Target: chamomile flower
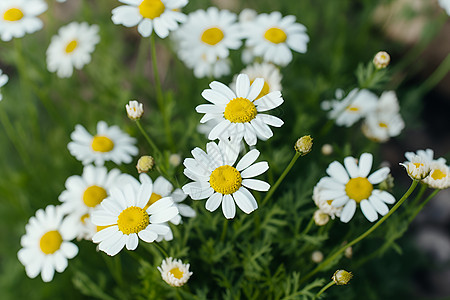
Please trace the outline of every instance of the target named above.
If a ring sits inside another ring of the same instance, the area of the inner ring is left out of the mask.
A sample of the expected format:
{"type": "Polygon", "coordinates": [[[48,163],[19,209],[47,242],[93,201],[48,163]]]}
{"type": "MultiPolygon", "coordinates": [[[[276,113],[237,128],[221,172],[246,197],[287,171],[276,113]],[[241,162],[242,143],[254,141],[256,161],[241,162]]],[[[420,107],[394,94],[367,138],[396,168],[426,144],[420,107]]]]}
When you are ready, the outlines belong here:
{"type": "Polygon", "coordinates": [[[416,153],[412,152],[406,152],[405,156],[408,161],[405,161],[402,165],[406,168],[409,175],[414,179],[420,179],[424,178],[423,182],[430,186],[432,188],[440,189],[444,189],[450,187],[450,181],[449,168],[446,163],[446,159],[440,158],[434,159],[434,151],[431,149],[424,150],[418,150],[416,153]],[[429,175],[424,177],[427,171],[429,175]]]}
{"type": "Polygon", "coordinates": [[[450,169],[448,165],[446,165],[442,160],[440,161],[433,161],[430,165],[430,171],[431,169],[429,176],[425,177],[426,178],[422,181],[427,184],[429,187],[437,189],[445,189],[449,187],[450,187],[450,169]]]}
{"type": "Polygon", "coordinates": [[[190,277],[193,273],[189,271],[190,264],[183,264],[181,260],[177,259],[172,259],[174,258],[170,257],[163,260],[161,266],[157,268],[160,272],[163,279],[166,283],[174,287],[178,287],[184,285],[188,281],[190,277]]]}
{"type": "Polygon", "coordinates": [[[152,185],[153,187],[152,193],[147,202],[143,210],[145,210],[150,206],[158,201],[167,197],[169,197],[173,200],[174,204],[173,204],[178,210],[180,212],[169,221],[175,225],[181,224],[181,217],[186,217],[190,218],[196,216],[196,212],[189,206],[185,204],[181,203],[186,199],[187,195],[180,188],[174,189],[173,185],[166,179],[160,175],[153,183],[151,178],[146,174],[141,174],[139,177],[139,181],[133,177],[127,174],[125,174],[120,177],[120,181],[124,184],[132,184],[136,191],[138,190],[140,185],[143,184],[152,185]]]}
{"type": "Polygon", "coordinates": [[[445,164],[446,162],[447,161],[443,158],[434,159],[434,151],[431,149],[428,149],[424,150],[417,150],[417,152],[416,153],[412,152],[407,152],[406,151],[405,156],[407,160],[412,161],[415,155],[419,156],[424,162],[431,164],[433,162],[439,162],[445,164]]]}
{"type": "Polygon", "coordinates": [[[70,242],[76,235],[76,231],[69,219],[63,219],[63,214],[59,207],[50,205],[43,209],[39,209],[35,216],[31,217],[26,227],[26,233],[21,239],[21,248],[18,253],[18,259],[25,267],[27,275],[31,278],[35,278],[40,273],[43,281],[48,282],[52,280],[54,275],[55,270],[60,273],[64,271],[68,264],[67,260],[75,257],[78,253],[78,249],[76,245],[70,242]]]}
{"type": "Polygon", "coordinates": [[[409,160],[410,161],[405,161],[404,163],[400,163],[400,165],[404,166],[408,174],[412,179],[421,180],[425,178],[429,175],[431,168],[430,170],[430,166],[431,162],[428,159],[418,155],[414,154],[412,156],[408,154],[409,160]]]}
{"type": "Polygon", "coordinates": [[[126,163],[131,163],[133,155],[137,155],[138,151],[137,147],[135,146],[136,140],[120,130],[118,126],[109,126],[103,121],[99,121],[97,124],[97,132],[95,136],[93,136],[81,125],[76,125],[75,130],[71,135],[72,140],[68,145],[69,152],[85,165],[89,164],[93,162],[97,165],[103,165],[105,161],[112,161],[117,164],[126,163]]]}
{"type": "Polygon", "coordinates": [[[83,231],[84,224],[86,224],[85,219],[88,218],[93,209],[99,205],[109,194],[111,189],[117,185],[120,171],[116,169],[109,171],[103,166],[97,166],[89,165],[84,167],[82,176],[75,175],[71,176],[66,180],[65,185],[66,189],[60,194],[59,199],[62,203],[62,210],[70,216],[77,216],[79,223],[80,232],[83,231]]]}
{"type": "Polygon", "coordinates": [[[186,19],[186,15],[178,11],[188,3],[188,0],[118,0],[126,5],[119,6],[112,10],[112,20],[114,24],[120,24],[126,27],[133,27],[137,25],[138,32],[144,37],[149,37],[153,31],[161,38],[164,38],[168,36],[170,31],[174,31],[179,27],[178,23],[183,23],[186,19]]]}
{"type": "Polygon", "coordinates": [[[365,89],[360,90],[355,88],[344,98],[342,99],[341,89],[336,91],[336,100],[324,101],[321,106],[325,110],[331,110],[328,114],[330,119],[335,119],[335,123],[340,126],[344,126],[349,127],[361,119],[367,116],[371,112],[375,110],[377,106],[378,97],[371,92],[365,89]]]}
{"type": "Polygon", "coordinates": [[[304,54],[307,50],[307,44],[309,41],[305,26],[296,22],[295,16],[291,15],[283,17],[280,12],[273,12],[270,14],[259,14],[253,22],[246,22],[242,24],[243,30],[246,40],[246,47],[252,49],[254,56],[261,57],[267,62],[271,62],[281,66],[286,66],[293,58],[291,50],[304,54]]]}
{"type": "MultiPolygon", "coordinates": [[[[281,83],[282,77],[279,69],[274,65],[270,63],[254,63],[254,64],[243,69],[240,73],[245,74],[249,77],[251,83],[253,83],[256,78],[264,78],[264,84],[262,89],[256,100],[274,91],[281,91],[282,89],[281,83]]],[[[235,76],[231,85],[235,91],[237,75],[235,76]]]]}
{"type": "Polygon", "coordinates": [[[139,238],[144,241],[150,243],[156,240],[158,236],[167,234],[169,228],[162,223],[169,221],[178,214],[178,210],[173,204],[171,197],[166,197],[159,200],[145,209],[146,206],[152,194],[153,186],[151,182],[141,184],[137,192],[131,183],[111,190],[111,195],[102,202],[99,208],[94,211],[91,215],[93,224],[97,226],[105,226],[106,228],[96,233],[92,239],[94,243],[99,243],[99,249],[105,252],[109,255],[113,256],[120,252],[125,245],[128,250],[134,250],[138,247],[139,238]]]}
{"type": "Polygon", "coordinates": [[[378,219],[378,214],[383,216],[387,214],[389,210],[386,204],[393,204],[396,200],[390,193],[378,189],[374,189],[374,185],[380,183],[386,179],[390,171],[389,167],[384,167],[376,171],[368,176],[372,167],[373,156],[369,153],[363,153],[360,157],[358,165],[356,159],[352,157],[345,157],[344,162],[345,167],[340,163],[335,161],[330,164],[326,171],[329,176],[322,178],[319,192],[319,197],[331,202],[331,206],[338,208],[343,206],[340,217],[340,220],[345,223],[349,222],[354,214],[358,203],[364,215],[371,223],[378,219]]]}
{"type": "Polygon", "coordinates": [[[284,122],[280,119],[274,116],[261,113],[276,108],[284,102],[280,91],[274,91],[258,99],[256,99],[263,89],[264,83],[264,79],[258,78],[251,84],[248,76],[244,74],[240,74],[236,81],[236,94],[228,87],[220,82],[214,81],[210,84],[211,89],[207,89],[202,92],[202,96],[213,104],[203,104],[196,107],[196,111],[205,114],[199,123],[204,123],[213,119],[219,120],[219,122],[210,132],[208,136],[209,140],[214,140],[218,138],[222,140],[226,140],[230,139],[236,142],[243,140],[250,146],[257,144],[257,139],[266,140],[272,137],[273,133],[269,126],[281,127],[284,122]]]}
{"type": "Polygon", "coordinates": [[[3,97],[1,93],[1,88],[7,83],[9,79],[7,75],[2,73],[4,72],[0,69],[0,102],[3,98],[3,97]]]}
{"type": "Polygon", "coordinates": [[[187,184],[182,187],[183,191],[187,194],[194,200],[198,200],[208,198],[206,205],[206,209],[213,212],[221,205],[224,216],[228,219],[234,218],[236,211],[236,204],[244,213],[249,214],[258,208],[257,202],[248,189],[253,189],[259,191],[266,191],[270,188],[269,184],[263,181],[252,178],[264,173],[269,167],[267,162],[262,162],[254,163],[259,156],[260,152],[254,148],[242,157],[235,167],[233,167],[236,161],[239,151],[238,145],[229,143],[219,143],[219,147],[215,142],[211,142],[206,145],[206,152],[199,148],[195,148],[191,152],[194,158],[186,158],[184,161],[185,168],[184,173],[187,177],[194,181],[187,184]]]}
{"type": "Polygon", "coordinates": [[[440,6],[445,10],[448,15],[450,15],[450,0],[438,0],[440,6]]]}
{"type": "Polygon", "coordinates": [[[197,65],[197,63],[202,64],[204,69],[209,64],[209,72],[201,71],[196,67],[196,77],[204,77],[197,75],[208,73],[207,75],[212,74],[211,69],[215,70],[214,65],[221,63],[220,68],[222,72],[214,71],[224,74],[225,68],[230,49],[237,49],[242,45],[240,26],[236,21],[237,15],[227,10],[220,10],[215,7],[211,7],[206,10],[198,10],[188,15],[188,20],[180,28],[177,32],[175,38],[177,42],[178,51],[178,56],[191,68],[197,65]]]}
{"type": "Polygon", "coordinates": [[[74,67],[79,70],[91,61],[91,55],[100,40],[99,33],[98,35],[99,29],[98,25],[90,25],[85,22],[83,23],[72,22],[72,23],[60,28],[57,35],[53,36],[46,53],[47,57],[47,67],[50,72],[56,72],[58,77],[63,78],[72,76],[74,67]]]}
{"type": "Polygon", "coordinates": [[[9,41],[13,38],[21,38],[27,33],[33,33],[43,28],[43,23],[37,16],[41,14],[47,10],[47,5],[45,1],[39,0],[2,0],[0,3],[0,38],[4,41],[9,41]]]}

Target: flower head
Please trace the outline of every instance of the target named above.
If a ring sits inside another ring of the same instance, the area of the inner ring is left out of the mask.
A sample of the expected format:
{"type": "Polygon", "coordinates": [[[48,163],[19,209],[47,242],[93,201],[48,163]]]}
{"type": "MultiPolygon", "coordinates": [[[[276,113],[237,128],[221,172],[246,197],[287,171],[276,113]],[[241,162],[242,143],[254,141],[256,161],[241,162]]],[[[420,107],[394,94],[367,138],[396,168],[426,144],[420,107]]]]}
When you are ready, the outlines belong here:
{"type": "Polygon", "coordinates": [[[231,139],[237,143],[244,139],[247,144],[251,146],[256,144],[258,138],[264,140],[268,140],[274,134],[268,125],[278,127],[282,126],[284,122],[280,119],[274,116],[261,113],[277,107],[284,102],[279,91],[275,91],[255,100],[262,90],[264,83],[263,78],[258,78],[251,84],[248,76],[244,74],[240,74],[237,79],[236,84],[236,94],[228,87],[220,82],[214,81],[210,84],[211,89],[207,89],[202,92],[202,96],[213,104],[203,104],[196,107],[196,111],[200,113],[206,113],[200,122],[203,123],[214,119],[219,121],[217,125],[211,130],[208,136],[210,140],[220,139],[225,140],[231,139]]]}
{"type": "Polygon", "coordinates": [[[248,214],[257,209],[258,205],[255,199],[248,189],[252,189],[260,191],[266,191],[271,187],[266,182],[252,178],[265,172],[269,167],[267,162],[262,162],[254,163],[259,156],[260,152],[255,149],[250,151],[240,159],[236,166],[234,166],[239,152],[239,146],[221,141],[218,146],[214,141],[207,144],[205,152],[199,148],[195,148],[191,152],[194,158],[185,158],[184,163],[185,168],[184,174],[194,181],[187,184],[182,187],[183,191],[187,194],[194,200],[198,200],[208,198],[206,205],[206,209],[210,211],[215,211],[221,204],[224,216],[228,219],[234,218],[236,211],[235,204],[244,212],[248,214]]]}
{"type": "Polygon", "coordinates": [[[312,150],[313,140],[309,135],[305,136],[304,136],[298,139],[294,146],[295,150],[303,156],[307,154],[312,150]]]}
{"type": "Polygon", "coordinates": [[[46,53],[47,57],[47,67],[50,72],[56,72],[59,78],[70,77],[73,73],[73,68],[80,69],[91,61],[91,55],[100,40],[98,25],[90,25],[85,22],[81,23],[73,22],[60,28],[57,35],[53,36],[46,53]]]}
{"type": "Polygon", "coordinates": [[[348,272],[344,270],[337,270],[332,277],[332,280],[338,285],[346,285],[352,279],[353,275],[351,272],[348,272]]]}
{"type": "Polygon", "coordinates": [[[404,166],[408,174],[412,179],[421,180],[427,177],[431,171],[430,166],[430,162],[422,157],[418,155],[415,155],[410,158],[410,161],[405,161],[404,163],[400,163],[400,165],[404,166]]]}
{"type": "Polygon", "coordinates": [[[319,209],[315,211],[313,216],[315,224],[318,226],[322,226],[326,225],[329,221],[331,216],[320,209],[319,209]]]}
{"type": "Polygon", "coordinates": [[[130,163],[132,160],[132,155],[136,155],[139,151],[135,145],[136,140],[120,130],[118,126],[113,126],[109,127],[104,121],[99,121],[97,124],[97,132],[95,136],[93,136],[81,125],[76,125],[75,130],[71,135],[72,141],[68,144],[68,148],[71,154],[79,160],[85,165],[89,164],[93,162],[97,165],[103,165],[105,161],[112,161],[117,164],[126,163],[130,163]]]}
{"type": "Polygon", "coordinates": [[[384,51],[380,51],[375,55],[373,59],[373,63],[377,69],[381,69],[385,68],[389,65],[390,61],[390,57],[388,53],[384,51]]]}
{"type": "Polygon", "coordinates": [[[174,287],[179,287],[184,285],[189,279],[193,273],[189,271],[190,264],[183,264],[181,260],[177,259],[172,259],[174,258],[170,257],[163,260],[161,266],[157,268],[160,272],[163,279],[166,283],[174,287]]]}
{"type": "Polygon", "coordinates": [[[21,248],[18,253],[18,259],[25,267],[27,275],[31,278],[35,278],[40,273],[43,281],[48,282],[52,280],[54,275],[55,270],[60,273],[66,269],[67,265],[67,260],[75,257],[78,253],[78,249],[76,245],[70,242],[76,235],[76,230],[68,218],[63,219],[63,214],[60,208],[50,205],[43,209],[39,209],[35,216],[31,217],[26,227],[26,233],[21,239],[21,248]]]}
{"type": "Polygon", "coordinates": [[[425,150],[418,150],[416,153],[412,152],[406,152],[405,157],[409,160],[402,164],[407,170],[409,175],[411,176],[410,172],[418,177],[424,173],[429,167],[429,175],[423,178],[423,182],[428,185],[432,188],[440,189],[444,189],[450,187],[450,170],[444,158],[440,158],[434,159],[434,151],[431,149],[427,149],[425,150]],[[411,162],[414,165],[410,165],[411,162]]]}
{"type": "MultiPolygon", "coordinates": [[[[170,197],[159,199],[157,203],[147,206],[153,191],[153,182],[144,180],[137,191],[132,184],[128,184],[111,189],[111,195],[102,202],[99,208],[91,214],[94,225],[99,226],[103,226],[104,229],[96,233],[92,239],[94,243],[99,243],[99,249],[105,252],[109,255],[113,256],[120,252],[125,245],[128,250],[135,250],[138,245],[139,238],[144,241],[150,243],[156,240],[159,235],[165,235],[169,230],[168,226],[163,224],[173,218],[178,214],[178,209],[174,206],[173,201],[170,197]]],[[[146,176],[146,173],[140,176],[146,176]]]]}
{"type": "Polygon", "coordinates": [[[345,223],[349,222],[355,213],[358,203],[364,215],[371,223],[377,220],[379,214],[384,216],[388,213],[389,209],[386,204],[393,204],[396,200],[390,193],[374,188],[374,185],[380,183],[387,178],[390,171],[389,167],[384,167],[376,171],[368,176],[372,167],[373,156],[369,153],[363,153],[359,159],[359,165],[354,157],[345,157],[344,162],[345,167],[340,163],[335,161],[330,164],[326,171],[329,176],[322,178],[321,188],[318,192],[320,198],[330,201],[332,207],[343,207],[340,218],[341,221],[345,223]]]}
{"type": "Polygon", "coordinates": [[[146,155],[141,157],[140,157],[138,161],[136,166],[138,173],[145,173],[153,169],[155,162],[154,158],[151,156],[146,155]]]}
{"type": "Polygon", "coordinates": [[[422,181],[425,183],[430,187],[432,188],[439,189],[445,189],[449,187],[450,187],[450,167],[441,161],[433,161],[430,165],[430,174],[422,181]]]}
{"type": "Polygon", "coordinates": [[[254,56],[262,57],[264,61],[273,63],[282,66],[286,66],[293,58],[291,50],[304,54],[307,50],[307,45],[309,38],[306,32],[306,27],[300,23],[296,23],[296,18],[291,15],[283,17],[280,12],[273,12],[270,14],[261,14],[256,17],[254,21],[250,21],[242,23],[243,30],[246,40],[246,47],[252,52],[254,56]]]}
{"type": "Polygon", "coordinates": [[[0,3],[0,38],[4,41],[9,41],[13,38],[21,38],[27,33],[33,33],[39,30],[43,27],[43,23],[37,16],[41,14],[47,10],[47,5],[45,1],[41,0],[2,0],[0,3]]]}
{"type": "Polygon", "coordinates": [[[133,27],[137,25],[138,32],[144,37],[149,37],[153,31],[161,38],[164,38],[168,36],[170,31],[175,31],[178,27],[178,23],[183,23],[186,19],[186,15],[179,11],[178,10],[186,5],[189,1],[185,0],[118,0],[121,2],[127,4],[117,7],[112,10],[112,20],[114,24],[121,24],[127,27],[133,27]]]}
{"type": "Polygon", "coordinates": [[[126,109],[128,117],[132,120],[139,120],[142,116],[144,112],[143,108],[143,104],[135,100],[131,100],[127,105],[126,103],[126,109]]]}

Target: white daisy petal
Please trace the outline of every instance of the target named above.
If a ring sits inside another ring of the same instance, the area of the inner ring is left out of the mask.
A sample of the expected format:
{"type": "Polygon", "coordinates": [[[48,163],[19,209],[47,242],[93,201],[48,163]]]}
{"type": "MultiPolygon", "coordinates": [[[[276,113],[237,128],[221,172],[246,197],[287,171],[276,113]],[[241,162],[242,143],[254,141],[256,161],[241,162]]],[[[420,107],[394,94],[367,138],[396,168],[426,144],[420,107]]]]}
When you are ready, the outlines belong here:
{"type": "Polygon", "coordinates": [[[377,197],[384,202],[388,204],[392,204],[395,203],[396,200],[394,196],[391,194],[385,191],[380,190],[376,189],[375,188],[372,192],[372,196],[373,195],[377,197]]]}
{"type": "Polygon", "coordinates": [[[244,194],[239,190],[234,193],[233,192],[233,197],[235,201],[235,202],[240,209],[247,214],[249,214],[253,211],[255,210],[255,209],[251,200],[247,198],[245,194],[244,194]]]}
{"type": "Polygon", "coordinates": [[[353,217],[356,210],[356,203],[354,200],[350,199],[346,204],[342,210],[340,220],[344,223],[348,223],[352,218],[353,217]]]}
{"type": "Polygon", "coordinates": [[[245,179],[242,181],[242,185],[248,188],[259,191],[267,191],[270,189],[270,185],[267,183],[263,181],[255,179],[245,179]]]}
{"type": "Polygon", "coordinates": [[[380,215],[384,216],[385,215],[389,212],[389,209],[387,205],[377,197],[373,195],[368,198],[370,203],[380,215]]]}
{"type": "Polygon", "coordinates": [[[368,200],[365,199],[360,202],[360,204],[361,210],[366,218],[371,222],[373,222],[377,220],[378,219],[378,215],[375,209],[370,203],[368,200]]]}
{"type": "Polygon", "coordinates": [[[127,250],[135,250],[137,248],[138,244],[138,237],[136,233],[129,234],[126,240],[126,246],[127,250]]]}
{"type": "Polygon", "coordinates": [[[373,155],[369,153],[364,153],[360,156],[359,163],[359,176],[362,177],[367,177],[372,167],[373,159],[373,155]]]}
{"type": "Polygon", "coordinates": [[[207,210],[212,212],[216,210],[220,205],[222,202],[223,195],[219,193],[213,193],[208,199],[205,206],[207,210]]]}
{"type": "Polygon", "coordinates": [[[352,157],[346,157],[344,160],[344,164],[346,169],[352,179],[353,178],[360,177],[359,170],[359,169],[356,163],[356,159],[352,157]]]}
{"type": "Polygon", "coordinates": [[[153,231],[149,230],[143,230],[139,232],[138,233],[139,238],[146,242],[150,243],[155,241],[158,236],[158,234],[153,231]]]}
{"type": "Polygon", "coordinates": [[[337,181],[343,184],[345,184],[349,181],[349,177],[344,167],[339,162],[335,161],[328,166],[328,167],[326,171],[328,175],[335,179],[337,181]]]}
{"type": "Polygon", "coordinates": [[[250,86],[250,81],[247,75],[245,74],[239,74],[237,79],[236,86],[236,93],[237,97],[246,98],[247,98],[249,92],[250,86]]]}
{"type": "Polygon", "coordinates": [[[269,166],[267,162],[259,162],[255,164],[254,164],[243,171],[241,173],[242,178],[250,178],[255,177],[265,172],[269,169],[269,166]]]}
{"type": "Polygon", "coordinates": [[[251,165],[256,161],[260,154],[260,152],[256,149],[252,149],[245,155],[244,155],[238,163],[236,167],[237,171],[241,171],[245,169],[251,165]]]}
{"type": "Polygon", "coordinates": [[[344,205],[349,201],[349,197],[347,195],[343,195],[343,196],[338,197],[333,200],[331,204],[334,207],[340,207],[344,205]]]}
{"type": "Polygon", "coordinates": [[[384,167],[380,169],[371,174],[368,178],[369,182],[373,184],[377,184],[385,180],[390,172],[390,170],[388,167],[384,167]]]}
{"type": "Polygon", "coordinates": [[[224,195],[222,203],[222,210],[224,215],[227,219],[231,219],[234,218],[236,211],[235,203],[231,195],[224,195]]]}

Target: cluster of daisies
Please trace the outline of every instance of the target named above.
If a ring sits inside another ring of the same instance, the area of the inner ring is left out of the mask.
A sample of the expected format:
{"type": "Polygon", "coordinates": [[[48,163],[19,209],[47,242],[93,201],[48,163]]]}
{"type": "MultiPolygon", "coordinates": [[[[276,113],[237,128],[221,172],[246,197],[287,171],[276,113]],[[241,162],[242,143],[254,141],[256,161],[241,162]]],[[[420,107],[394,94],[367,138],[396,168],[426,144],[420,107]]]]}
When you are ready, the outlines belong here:
{"type": "MultiPolygon", "coordinates": [[[[344,158],[344,165],[337,161],[332,162],[328,167],[326,171],[328,176],[321,178],[314,188],[313,193],[313,199],[318,209],[315,213],[314,218],[317,225],[323,225],[327,223],[330,218],[339,217],[342,222],[346,223],[350,221],[354,215],[358,205],[363,214],[371,223],[378,219],[378,215],[385,216],[389,211],[387,204],[392,204],[396,201],[395,197],[385,190],[375,188],[374,185],[378,184],[384,181],[388,178],[390,171],[389,167],[383,167],[369,175],[372,168],[373,158],[372,154],[368,153],[363,153],[358,160],[351,156],[344,158]]],[[[434,153],[430,148],[425,150],[419,150],[415,153],[411,152],[405,152],[406,161],[402,164],[410,177],[415,180],[419,180],[424,184],[433,189],[445,189],[450,187],[450,170],[444,158],[433,159],[434,153]]]]}
{"type": "MultiPolygon", "coordinates": [[[[73,175],[66,179],[64,191],[59,196],[60,205],[56,206],[51,205],[37,211],[35,216],[31,217],[26,227],[26,232],[21,241],[22,248],[18,253],[18,257],[24,266],[29,277],[34,278],[40,273],[43,280],[47,282],[52,280],[55,271],[60,272],[64,271],[68,264],[67,260],[75,257],[78,252],[77,246],[72,242],[73,238],[90,240],[99,244],[98,249],[114,256],[125,247],[129,250],[135,250],[140,239],[148,243],[164,240],[170,241],[174,238],[168,222],[178,226],[182,221],[182,217],[195,217],[195,211],[187,205],[180,203],[187,197],[181,189],[175,189],[168,180],[160,176],[154,181],[145,173],[140,174],[139,179],[115,169],[109,170],[104,166],[105,162],[111,161],[118,165],[131,162],[133,156],[138,154],[135,139],[127,135],[116,126],[108,126],[103,120],[97,123],[96,135],[91,135],[82,125],[77,125],[71,136],[72,140],[68,145],[69,152],[84,165],[82,175],[73,175]]],[[[176,286],[184,284],[190,276],[189,266],[169,257],[160,268],[163,278],[170,284],[176,286]]]]}
{"type": "Polygon", "coordinates": [[[368,90],[355,88],[346,95],[342,90],[338,89],[335,94],[335,99],[327,101],[323,101],[321,105],[324,110],[329,110],[328,115],[329,119],[334,119],[336,124],[340,126],[350,127],[360,120],[363,120],[362,127],[362,131],[367,138],[377,142],[386,142],[392,137],[398,136],[404,128],[405,124],[399,112],[400,109],[397,97],[394,91],[383,92],[380,97],[368,90]]]}

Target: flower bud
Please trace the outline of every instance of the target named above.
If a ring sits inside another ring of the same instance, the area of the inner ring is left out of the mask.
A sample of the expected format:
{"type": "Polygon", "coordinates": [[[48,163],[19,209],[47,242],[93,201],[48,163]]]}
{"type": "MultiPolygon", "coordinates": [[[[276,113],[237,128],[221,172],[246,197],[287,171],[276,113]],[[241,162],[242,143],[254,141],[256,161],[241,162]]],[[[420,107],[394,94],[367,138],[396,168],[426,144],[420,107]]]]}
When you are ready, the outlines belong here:
{"type": "Polygon", "coordinates": [[[313,138],[312,138],[308,135],[307,135],[298,139],[294,146],[295,150],[303,156],[307,154],[311,151],[313,143],[313,138]]]}
{"type": "Polygon", "coordinates": [[[315,223],[317,226],[321,226],[325,225],[329,222],[330,218],[330,216],[319,209],[315,211],[313,216],[315,223]]]}
{"type": "Polygon", "coordinates": [[[350,281],[353,276],[353,274],[344,270],[337,270],[332,277],[332,280],[338,285],[346,285],[350,281]]]}
{"type": "Polygon", "coordinates": [[[331,155],[333,152],[333,146],[329,144],[324,144],[321,149],[322,154],[326,156],[331,155]]]}
{"type": "Polygon", "coordinates": [[[387,67],[389,65],[390,61],[390,57],[388,53],[384,51],[379,51],[375,56],[373,60],[373,63],[377,69],[383,69],[387,67]]]}
{"type": "Polygon", "coordinates": [[[174,167],[178,167],[176,166],[180,165],[181,161],[181,156],[178,154],[174,153],[169,156],[169,164],[173,166],[174,167]]]}
{"type": "Polygon", "coordinates": [[[425,178],[429,175],[431,170],[429,162],[418,155],[415,155],[411,157],[410,161],[405,161],[404,163],[400,163],[406,170],[408,174],[412,179],[421,180],[425,178]]]}
{"type": "Polygon", "coordinates": [[[138,173],[148,172],[148,171],[152,170],[155,164],[155,161],[153,157],[151,156],[142,156],[138,161],[136,167],[138,171],[138,173]]]}
{"type": "Polygon", "coordinates": [[[126,104],[126,109],[128,117],[132,120],[139,120],[142,116],[144,112],[143,108],[143,104],[138,102],[138,101],[133,100],[126,104]]]}
{"type": "Polygon", "coordinates": [[[349,259],[351,259],[353,255],[353,248],[351,247],[347,247],[344,252],[344,256],[349,259]]]}
{"type": "Polygon", "coordinates": [[[324,256],[322,252],[318,250],[317,250],[313,252],[311,256],[312,261],[316,263],[319,263],[323,261],[324,256]]]}

